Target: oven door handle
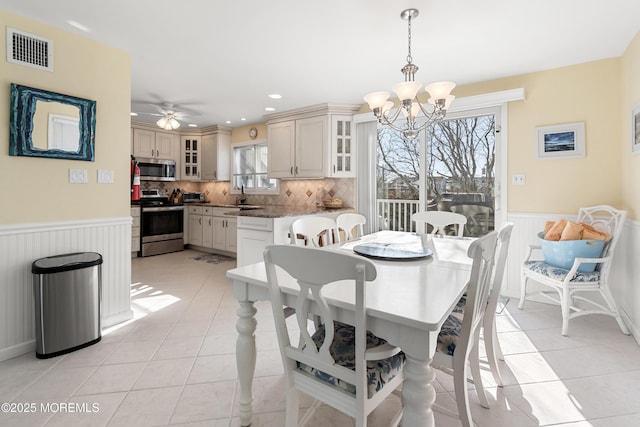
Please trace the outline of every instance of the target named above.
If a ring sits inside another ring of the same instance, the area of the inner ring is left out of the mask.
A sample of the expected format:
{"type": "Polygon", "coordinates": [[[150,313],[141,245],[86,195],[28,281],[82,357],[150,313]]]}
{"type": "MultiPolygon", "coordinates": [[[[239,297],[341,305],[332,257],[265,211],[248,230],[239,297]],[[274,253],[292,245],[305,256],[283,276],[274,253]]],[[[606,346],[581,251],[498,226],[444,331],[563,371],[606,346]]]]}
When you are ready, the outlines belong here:
{"type": "Polygon", "coordinates": [[[182,211],[184,210],[184,206],[166,206],[162,207],[142,207],[142,212],[154,212],[173,211],[182,211]]]}

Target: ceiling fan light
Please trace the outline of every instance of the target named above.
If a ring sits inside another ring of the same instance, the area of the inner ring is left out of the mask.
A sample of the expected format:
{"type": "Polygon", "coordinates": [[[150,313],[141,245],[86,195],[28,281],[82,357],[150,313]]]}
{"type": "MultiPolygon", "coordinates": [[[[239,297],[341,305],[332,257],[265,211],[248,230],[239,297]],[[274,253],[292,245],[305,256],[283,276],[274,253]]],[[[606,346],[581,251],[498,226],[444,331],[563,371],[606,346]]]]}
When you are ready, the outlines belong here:
{"type": "Polygon", "coordinates": [[[168,122],[170,126],[170,130],[172,130],[176,129],[180,127],[180,123],[174,118],[170,118],[168,121],[168,122]]]}
{"type": "Polygon", "coordinates": [[[407,81],[396,84],[393,88],[394,92],[395,92],[399,99],[403,101],[408,100],[413,100],[416,96],[421,86],[420,82],[410,81],[407,81]]]}
{"type": "Polygon", "coordinates": [[[379,92],[375,92],[367,94],[363,99],[368,103],[370,109],[373,110],[376,108],[383,108],[389,97],[390,96],[388,92],[381,91],[379,92]]]}
{"type": "Polygon", "coordinates": [[[155,123],[161,128],[166,129],[166,128],[168,121],[166,117],[162,117],[155,123]]]}
{"type": "Polygon", "coordinates": [[[441,99],[446,99],[450,95],[451,91],[455,88],[456,84],[452,82],[436,82],[430,84],[425,87],[425,91],[429,93],[431,97],[436,100],[441,99]]]}

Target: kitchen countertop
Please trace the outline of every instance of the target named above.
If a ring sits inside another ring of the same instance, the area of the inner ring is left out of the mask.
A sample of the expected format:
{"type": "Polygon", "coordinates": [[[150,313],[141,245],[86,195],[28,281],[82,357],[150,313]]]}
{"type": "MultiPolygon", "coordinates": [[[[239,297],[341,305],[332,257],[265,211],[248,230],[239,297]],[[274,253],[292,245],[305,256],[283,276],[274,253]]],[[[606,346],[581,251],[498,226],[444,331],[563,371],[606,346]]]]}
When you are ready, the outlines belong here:
{"type": "MultiPolygon", "coordinates": [[[[292,216],[309,215],[331,212],[354,212],[353,208],[346,207],[340,208],[329,208],[310,206],[269,205],[266,205],[256,209],[254,204],[250,209],[246,208],[236,211],[225,212],[225,215],[232,216],[260,217],[265,218],[276,218],[292,216]]],[[[210,203],[200,203],[196,202],[187,204],[190,205],[231,208],[235,208],[237,206],[229,205],[225,205],[210,203]]],[[[237,208],[242,208],[242,205],[238,205],[237,208]]]]}

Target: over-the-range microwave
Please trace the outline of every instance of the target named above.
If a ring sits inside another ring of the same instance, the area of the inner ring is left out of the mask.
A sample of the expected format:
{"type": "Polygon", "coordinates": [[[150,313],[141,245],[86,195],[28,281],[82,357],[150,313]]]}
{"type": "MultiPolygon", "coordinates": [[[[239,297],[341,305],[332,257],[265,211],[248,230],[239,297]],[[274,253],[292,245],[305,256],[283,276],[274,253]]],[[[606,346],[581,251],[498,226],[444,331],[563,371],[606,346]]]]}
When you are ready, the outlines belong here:
{"type": "Polygon", "coordinates": [[[176,181],[176,162],[173,160],[165,159],[143,158],[136,158],[140,171],[140,179],[143,181],[176,181]]]}

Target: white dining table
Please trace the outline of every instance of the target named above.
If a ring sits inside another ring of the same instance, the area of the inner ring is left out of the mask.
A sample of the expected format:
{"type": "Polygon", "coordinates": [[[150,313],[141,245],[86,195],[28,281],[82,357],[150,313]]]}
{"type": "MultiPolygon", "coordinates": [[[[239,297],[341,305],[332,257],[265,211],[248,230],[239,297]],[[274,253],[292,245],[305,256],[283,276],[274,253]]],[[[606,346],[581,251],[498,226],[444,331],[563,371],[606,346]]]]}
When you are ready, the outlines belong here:
{"type": "MultiPolygon", "coordinates": [[[[435,390],[432,384],[436,374],[430,365],[436,350],[437,337],[442,325],[465,290],[470,273],[471,261],[466,254],[472,238],[424,237],[410,233],[389,231],[380,231],[346,243],[328,246],[324,249],[353,253],[353,247],[360,244],[377,243],[391,244],[407,248],[425,245],[435,250],[433,256],[412,261],[402,261],[373,259],[377,269],[377,278],[367,285],[366,303],[367,307],[367,328],[376,335],[401,348],[406,355],[405,376],[402,392],[405,407],[401,425],[405,427],[431,427],[435,426],[432,406],[436,398],[435,390]]],[[[236,328],[238,333],[236,351],[239,386],[239,413],[242,426],[250,426],[252,414],[252,384],[256,360],[255,334],[257,323],[254,302],[269,299],[265,267],[263,262],[228,270],[227,275],[233,282],[233,292],[239,304],[236,328]]],[[[328,286],[325,294],[339,320],[346,321],[353,317],[354,303],[354,291],[347,286],[328,286]]],[[[286,280],[281,286],[288,287],[286,280]]],[[[291,289],[296,289],[292,280],[291,289]]]]}

